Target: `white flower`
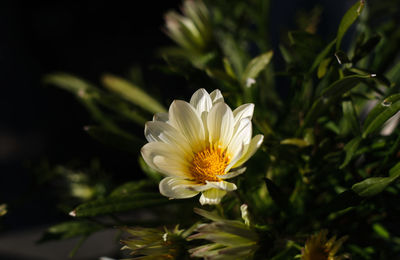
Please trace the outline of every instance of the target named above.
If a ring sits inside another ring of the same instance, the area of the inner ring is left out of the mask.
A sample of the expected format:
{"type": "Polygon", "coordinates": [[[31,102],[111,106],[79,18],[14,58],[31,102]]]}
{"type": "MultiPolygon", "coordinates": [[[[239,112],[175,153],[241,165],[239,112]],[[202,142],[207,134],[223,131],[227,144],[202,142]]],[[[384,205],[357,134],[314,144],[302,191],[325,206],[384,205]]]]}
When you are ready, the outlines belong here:
{"type": "Polygon", "coordinates": [[[232,111],[224,101],[220,91],[216,90],[209,95],[205,89],[200,89],[193,94],[190,103],[180,100],[175,100],[171,105],[168,113],[161,113],[154,116],[153,121],[147,122],[145,126],[145,135],[149,143],[143,146],[141,152],[144,159],[148,165],[157,171],[167,176],[159,184],[160,193],[172,199],[190,198],[201,192],[200,204],[218,204],[227,191],[232,191],[237,189],[236,185],[225,180],[236,176],[244,172],[245,168],[238,168],[244,163],[256,152],[263,140],[263,135],[258,135],[252,138],[252,127],[251,120],[254,108],[254,104],[245,104],[232,111]]]}

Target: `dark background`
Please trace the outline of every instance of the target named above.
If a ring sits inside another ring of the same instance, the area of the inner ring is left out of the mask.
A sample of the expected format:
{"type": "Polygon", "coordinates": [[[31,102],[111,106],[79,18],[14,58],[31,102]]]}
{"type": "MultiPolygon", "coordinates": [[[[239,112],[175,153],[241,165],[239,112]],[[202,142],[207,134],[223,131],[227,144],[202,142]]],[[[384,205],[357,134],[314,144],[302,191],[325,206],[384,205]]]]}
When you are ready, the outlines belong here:
{"type": "MultiPolygon", "coordinates": [[[[83,131],[83,127],[93,122],[83,107],[68,92],[42,84],[42,78],[45,74],[57,71],[63,71],[75,74],[96,83],[104,72],[108,72],[123,76],[132,65],[140,65],[144,70],[146,78],[150,78],[158,74],[148,68],[150,64],[162,62],[154,55],[157,48],[171,44],[170,40],[162,33],[163,15],[168,9],[177,9],[181,1],[68,1],[24,2],[10,0],[1,2],[0,15],[0,68],[1,74],[0,117],[0,203],[10,203],[10,212],[3,220],[4,230],[22,229],[34,225],[53,223],[66,218],[56,208],[48,190],[37,190],[31,189],[34,178],[32,167],[45,159],[51,164],[64,164],[75,158],[88,164],[92,158],[98,158],[107,172],[128,176],[137,168],[135,159],[124,153],[115,151],[94,141],[83,131]]],[[[311,8],[317,3],[322,4],[324,9],[319,32],[329,40],[333,38],[341,17],[345,11],[354,1],[293,1],[273,1],[270,26],[272,41],[276,50],[282,28],[289,29],[294,27],[293,17],[297,10],[311,8]]],[[[176,92],[182,86],[167,82],[165,86],[176,92]]]]}

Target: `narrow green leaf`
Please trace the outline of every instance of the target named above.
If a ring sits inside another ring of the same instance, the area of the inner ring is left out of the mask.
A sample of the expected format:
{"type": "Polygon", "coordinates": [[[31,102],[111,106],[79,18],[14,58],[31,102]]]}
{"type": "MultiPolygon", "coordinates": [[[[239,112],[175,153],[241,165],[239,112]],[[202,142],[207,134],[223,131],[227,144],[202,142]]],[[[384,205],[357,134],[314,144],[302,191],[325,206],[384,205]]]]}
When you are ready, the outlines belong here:
{"type": "Polygon", "coordinates": [[[368,197],[373,196],[381,192],[390,184],[400,176],[400,163],[398,163],[391,169],[389,173],[389,177],[374,177],[368,178],[360,182],[355,184],[352,186],[352,190],[362,197],[368,197]]]}
{"type": "Polygon", "coordinates": [[[356,86],[363,81],[363,79],[369,78],[373,77],[373,75],[369,75],[365,76],[361,75],[352,75],[343,78],[333,83],[323,91],[322,90],[321,96],[324,98],[334,98],[339,97],[356,86]]]}
{"type": "Polygon", "coordinates": [[[315,59],[313,64],[310,69],[309,73],[312,73],[320,64],[330,52],[333,46],[336,42],[336,39],[335,39],[327,45],[318,55],[315,59]]]}
{"type": "Polygon", "coordinates": [[[327,58],[320,62],[320,63],[318,67],[317,73],[317,77],[320,79],[325,76],[326,72],[327,72],[329,65],[331,62],[332,58],[327,58]]]}
{"type": "Polygon", "coordinates": [[[165,112],[166,110],[160,103],[138,87],[124,79],[108,74],[107,74],[102,77],[102,81],[105,87],[114,92],[126,100],[152,113],[165,112]]]}
{"type": "Polygon", "coordinates": [[[300,147],[300,148],[309,146],[311,144],[306,141],[307,140],[296,138],[289,138],[281,141],[280,143],[286,145],[292,145],[300,147]]]}
{"type": "Polygon", "coordinates": [[[95,232],[102,230],[104,227],[96,223],[84,220],[77,220],[75,221],[69,221],[57,224],[47,229],[38,242],[39,243],[43,243],[48,241],[57,240],[62,240],[81,236],[86,237],[95,232]]]}
{"type": "Polygon", "coordinates": [[[355,135],[359,135],[361,133],[359,120],[352,101],[351,100],[347,100],[342,102],[343,118],[349,125],[353,134],[355,135]]]}
{"type": "MultiPolygon", "coordinates": [[[[383,74],[377,73],[372,73],[372,72],[367,70],[354,67],[350,67],[352,68],[347,68],[348,71],[361,75],[365,75],[365,76],[369,75],[373,75],[373,79],[379,83],[381,85],[383,85],[387,87],[391,87],[392,83],[390,82],[388,78],[386,78],[383,74]]],[[[375,87],[375,85],[371,86],[368,87],[370,87],[375,91],[381,95],[383,95],[383,92],[379,89],[375,87]]]]}
{"type": "Polygon", "coordinates": [[[230,64],[234,70],[235,74],[236,76],[237,74],[239,79],[240,78],[242,74],[244,69],[243,67],[244,61],[246,57],[242,50],[231,34],[220,32],[216,34],[217,40],[218,43],[222,51],[224,56],[228,59],[230,64]]]}
{"type": "Polygon", "coordinates": [[[352,58],[352,62],[355,63],[366,56],[371,53],[376,46],[377,46],[380,41],[382,37],[379,35],[375,35],[370,38],[363,44],[357,48],[355,50],[354,57],[352,58]]]}
{"type": "Polygon", "coordinates": [[[96,126],[86,126],[84,129],[91,137],[104,144],[117,149],[130,152],[134,154],[138,154],[138,149],[143,145],[143,141],[131,135],[123,134],[116,132],[111,131],[102,127],[96,126]]]}
{"type": "Polygon", "coordinates": [[[336,49],[339,50],[342,39],[345,34],[351,25],[352,25],[362,12],[365,2],[364,0],[360,0],[351,7],[345,14],[342,19],[338,29],[337,36],[336,49]]]}
{"type": "Polygon", "coordinates": [[[163,197],[158,193],[151,193],[147,192],[145,193],[140,193],[132,194],[129,196],[116,196],[103,198],[99,199],[79,205],[76,209],[71,212],[70,215],[78,217],[91,217],[129,211],[144,208],[162,205],[166,205],[169,201],[167,198],[163,197]]]}
{"type": "Polygon", "coordinates": [[[368,115],[364,123],[364,131],[362,136],[364,138],[369,134],[382,127],[384,123],[394,115],[400,110],[400,94],[395,94],[381,101],[374,107],[368,115]]]}
{"type": "Polygon", "coordinates": [[[373,196],[383,191],[393,180],[392,178],[384,177],[371,177],[353,185],[352,188],[357,194],[363,197],[368,197],[373,196]]]}
{"type": "Polygon", "coordinates": [[[226,73],[227,73],[227,75],[234,79],[236,79],[236,76],[232,67],[232,66],[227,58],[224,58],[223,61],[224,68],[226,73]]]}
{"type": "Polygon", "coordinates": [[[44,75],[43,82],[46,84],[52,84],[59,87],[64,89],[76,95],[81,97],[85,95],[87,91],[92,90],[94,90],[94,87],[89,83],[73,75],[66,73],[52,73],[54,74],[49,74],[45,76],[44,75]]]}
{"type": "Polygon", "coordinates": [[[390,239],[390,234],[386,228],[380,224],[378,223],[374,223],[372,227],[375,232],[381,237],[385,239],[390,239]]]}
{"type": "Polygon", "coordinates": [[[307,126],[311,123],[315,121],[318,116],[322,113],[339,98],[345,93],[355,87],[361,82],[365,79],[371,76],[353,75],[352,76],[348,76],[341,79],[333,83],[324,90],[322,92],[321,96],[315,101],[310,109],[307,113],[302,126],[302,129],[307,126]]]}
{"type": "Polygon", "coordinates": [[[140,181],[134,181],[125,183],[120,186],[116,188],[111,192],[110,197],[116,197],[129,196],[140,191],[144,191],[146,190],[153,189],[159,185],[155,184],[156,183],[150,180],[142,180],[140,181]]]}
{"type": "Polygon", "coordinates": [[[269,51],[256,57],[249,62],[242,76],[242,85],[248,87],[247,83],[249,79],[255,80],[259,74],[270,62],[273,56],[273,51],[269,51]]]}
{"type": "Polygon", "coordinates": [[[360,143],[361,143],[362,138],[359,136],[357,136],[346,144],[344,148],[344,150],[346,153],[346,155],[344,161],[340,166],[339,168],[342,169],[347,166],[349,162],[350,162],[358,148],[360,143]]]}

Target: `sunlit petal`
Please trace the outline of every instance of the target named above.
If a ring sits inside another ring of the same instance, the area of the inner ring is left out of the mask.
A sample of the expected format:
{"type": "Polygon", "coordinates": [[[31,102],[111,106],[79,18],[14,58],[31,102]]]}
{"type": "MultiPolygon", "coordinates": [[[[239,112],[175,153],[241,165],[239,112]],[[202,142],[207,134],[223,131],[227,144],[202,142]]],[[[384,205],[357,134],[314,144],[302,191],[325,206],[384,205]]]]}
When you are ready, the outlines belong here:
{"type": "Polygon", "coordinates": [[[226,193],[226,191],[224,190],[219,189],[215,188],[212,188],[203,192],[200,198],[200,202],[202,205],[209,204],[219,204],[221,200],[226,193]]]}
{"type": "Polygon", "coordinates": [[[193,182],[183,179],[176,178],[172,177],[167,177],[162,180],[161,181],[159,185],[160,193],[165,196],[171,198],[181,199],[184,198],[189,198],[197,195],[199,192],[189,188],[193,185],[193,182]]]}

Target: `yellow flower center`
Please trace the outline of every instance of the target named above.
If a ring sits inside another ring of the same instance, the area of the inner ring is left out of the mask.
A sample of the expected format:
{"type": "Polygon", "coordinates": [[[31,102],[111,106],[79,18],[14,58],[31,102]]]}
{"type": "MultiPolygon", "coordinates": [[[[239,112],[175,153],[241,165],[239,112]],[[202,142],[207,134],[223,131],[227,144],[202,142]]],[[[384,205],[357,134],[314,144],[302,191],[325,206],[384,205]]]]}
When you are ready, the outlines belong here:
{"type": "Polygon", "coordinates": [[[195,154],[192,163],[190,167],[190,171],[194,179],[200,183],[205,183],[205,181],[220,181],[222,180],[216,176],[225,174],[225,170],[230,161],[230,157],[225,150],[215,146],[211,146],[195,154]]]}

